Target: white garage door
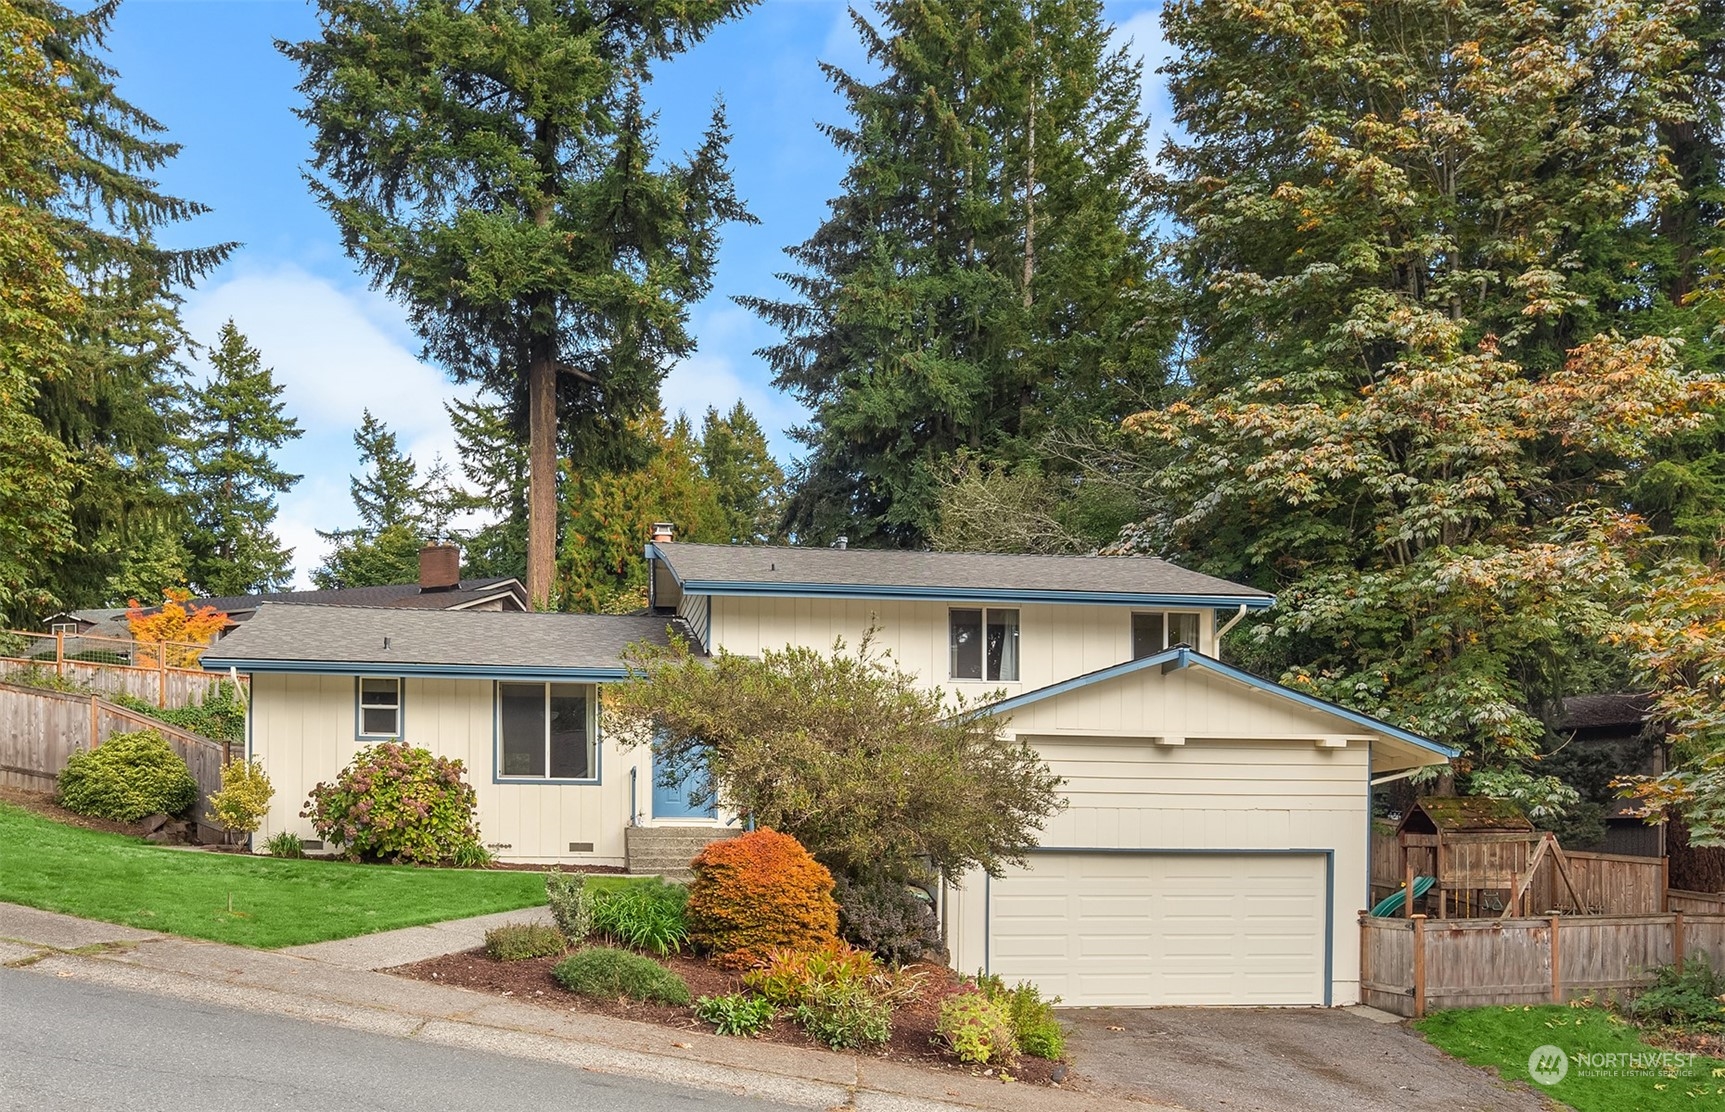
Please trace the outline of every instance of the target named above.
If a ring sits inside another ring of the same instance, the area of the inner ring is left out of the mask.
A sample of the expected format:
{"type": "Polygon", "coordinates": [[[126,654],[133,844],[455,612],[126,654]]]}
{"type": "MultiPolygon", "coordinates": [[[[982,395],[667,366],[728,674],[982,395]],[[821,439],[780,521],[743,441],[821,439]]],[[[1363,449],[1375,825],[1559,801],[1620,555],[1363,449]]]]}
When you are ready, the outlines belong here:
{"type": "Polygon", "coordinates": [[[1031,980],[1069,1005],[1319,1005],[1324,1004],[1325,858],[1314,855],[1221,855],[1037,853],[1030,857],[1032,868],[989,882],[989,968],[1009,982],[1031,980]]]}

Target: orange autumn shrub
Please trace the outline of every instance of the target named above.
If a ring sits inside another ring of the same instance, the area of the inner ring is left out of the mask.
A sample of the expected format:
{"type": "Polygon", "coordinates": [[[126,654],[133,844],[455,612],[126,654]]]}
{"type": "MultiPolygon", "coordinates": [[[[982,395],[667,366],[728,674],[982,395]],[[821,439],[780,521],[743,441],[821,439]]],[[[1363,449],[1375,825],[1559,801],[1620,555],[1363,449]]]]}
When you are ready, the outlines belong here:
{"type": "Polygon", "coordinates": [[[832,876],[794,837],[764,828],[734,839],[712,842],[690,863],[694,873],[685,914],[690,942],[724,968],[743,969],[762,963],[774,949],[811,950],[837,945],[837,921],[832,876]]]}
{"type": "Polygon", "coordinates": [[[195,668],[202,652],[231,622],[227,615],[210,606],[187,606],[193,596],[189,590],[167,588],[163,604],[148,611],[137,599],[128,599],[127,621],[133,639],[143,645],[136,651],[134,663],[144,666],[156,666],[164,662],[171,667],[195,668]]]}

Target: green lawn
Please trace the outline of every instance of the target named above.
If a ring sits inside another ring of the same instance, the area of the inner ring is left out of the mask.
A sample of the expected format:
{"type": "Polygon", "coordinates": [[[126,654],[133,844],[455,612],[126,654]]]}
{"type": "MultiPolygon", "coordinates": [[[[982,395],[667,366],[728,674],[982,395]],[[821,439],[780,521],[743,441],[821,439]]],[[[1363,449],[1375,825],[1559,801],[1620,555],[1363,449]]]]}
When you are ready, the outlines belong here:
{"type": "Polygon", "coordinates": [[[1658,1061],[1598,1060],[1591,1066],[1577,1055],[1658,1055],[1659,1049],[1643,1041],[1637,1028],[1602,1008],[1551,1006],[1493,1007],[1442,1011],[1414,1024],[1415,1029],[1440,1049],[1474,1065],[1495,1068],[1503,1077],[1522,1081],[1581,1112],[1645,1112],[1656,1109],[1714,1109],[1725,1107],[1725,1060],[1697,1057],[1685,1065],[1667,1058],[1664,1070],[1658,1061]],[[1529,1055],[1546,1044],[1560,1048],[1569,1058],[1568,1073],[1555,1085],[1542,1085],[1530,1079],[1529,1055]]]}
{"type": "Polygon", "coordinates": [[[429,869],[278,859],[166,849],[133,838],[90,831],[57,823],[13,806],[0,804],[0,900],[92,919],[261,948],[276,948],[537,905],[545,903],[544,875],[535,872],[429,869]]]}

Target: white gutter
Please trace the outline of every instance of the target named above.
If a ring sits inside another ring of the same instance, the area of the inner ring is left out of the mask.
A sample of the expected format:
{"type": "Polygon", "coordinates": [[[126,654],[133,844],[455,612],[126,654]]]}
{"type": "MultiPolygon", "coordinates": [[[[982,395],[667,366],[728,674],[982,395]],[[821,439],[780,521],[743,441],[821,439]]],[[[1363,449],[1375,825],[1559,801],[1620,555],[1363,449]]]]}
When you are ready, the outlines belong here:
{"type": "Polygon", "coordinates": [[[1234,616],[1225,623],[1216,633],[1216,658],[1221,660],[1222,652],[1222,641],[1226,634],[1230,631],[1246,616],[1248,609],[1247,604],[1242,603],[1234,616]]]}

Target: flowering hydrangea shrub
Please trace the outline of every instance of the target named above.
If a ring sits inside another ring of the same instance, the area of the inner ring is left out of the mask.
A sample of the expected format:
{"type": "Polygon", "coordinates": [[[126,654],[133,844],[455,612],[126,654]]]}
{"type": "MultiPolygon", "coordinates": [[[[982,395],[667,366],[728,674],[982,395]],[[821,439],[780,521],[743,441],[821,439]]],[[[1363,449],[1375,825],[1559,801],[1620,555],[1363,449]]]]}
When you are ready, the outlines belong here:
{"type": "Polygon", "coordinates": [[[436,756],[427,750],[396,742],[383,742],[362,749],[331,784],[321,782],[313,788],[300,817],[310,818],[317,834],[352,859],[401,863],[437,864],[468,857],[480,847],[474,788],[464,780],[463,762],[436,756]]]}

